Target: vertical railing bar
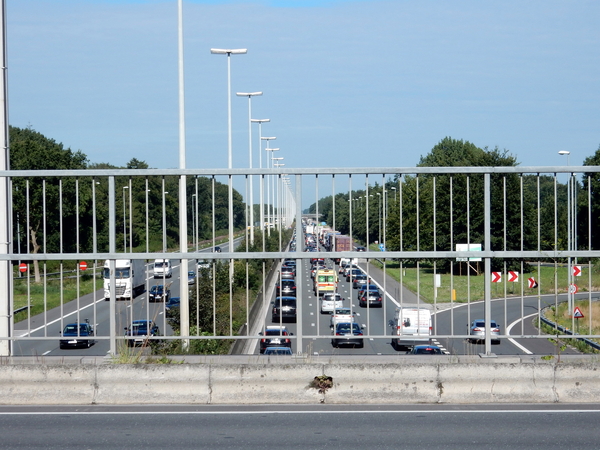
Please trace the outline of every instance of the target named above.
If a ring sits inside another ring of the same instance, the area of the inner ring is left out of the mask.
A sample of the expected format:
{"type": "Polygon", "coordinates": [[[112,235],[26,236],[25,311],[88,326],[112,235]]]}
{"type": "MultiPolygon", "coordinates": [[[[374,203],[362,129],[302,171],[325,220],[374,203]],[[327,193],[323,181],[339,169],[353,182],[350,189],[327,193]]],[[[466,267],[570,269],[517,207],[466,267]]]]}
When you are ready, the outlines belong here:
{"type": "MultiPolygon", "coordinates": [[[[520,244],[521,242],[520,249],[523,252],[525,248],[524,243],[524,194],[523,177],[521,174],[520,178],[520,244]]],[[[520,270],[521,274],[520,281],[520,299],[521,317],[524,317],[524,304],[525,300],[524,293],[524,284],[525,280],[524,269],[524,262],[521,258],[520,265],[520,270]]],[[[520,323],[521,329],[521,335],[525,334],[524,333],[524,325],[525,321],[521,319],[520,323]]],[[[507,330],[507,324],[506,319],[507,315],[505,310],[504,325],[503,330],[507,330]]]]}
{"type": "MultiPolygon", "coordinates": [[[[454,230],[453,195],[453,177],[450,175],[449,182],[449,220],[450,242],[450,251],[454,250],[454,230]]],[[[450,313],[451,318],[450,323],[450,334],[454,336],[454,279],[453,271],[454,267],[454,261],[449,261],[450,271],[450,306],[451,304],[450,313]]]]}
{"type": "MultiPolygon", "coordinates": [[[[437,251],[437,204],[436,200],[437,192],[437,175],[433,175],[432,180],[432,185],[433,193],[432,191],[433,215],[433,246],[432,251],[437,251]]],[[[434,297],[433,301],[434,307],[434,311],[438,310],[437,309],[437,294],[438,290],[437,283],[437,259],[434,259],[433,266],[434,282],[434,297]]],[[[433,334],[437,335],[437,319],[434,324],[433,334]]]]}
{"type": "MultiPolygon", "coordinates": [[[[76,177],[75,182],[75,207],[76,229],[75,236],[76,234],[76,253],[80,253],[80,242],[79,235],[80,237],[79,226],[79,179],[80,178],[76,177]]],[[[81,323],[80,312],[80,281],[81,281],[80,277],[79,262],[75,260],[75,269],[77,300],[76,298],[77,310],[77,336],[80,336],[80,328],[79,324],[81,323]]]]}
{"type": "MultiPolygon", "coordinates": [[[[467,245],[470,245],[471,241],[470,228],[470,177],[471,176],[467,175],[466,180],[466,218],[467,240],[467,245]]],[[[470,324],[472,320],[471,313],[471,292],[470,273],[469,258],[467,258],[467,270],[466,268],[467,276],[467,324],[470,324]]]]}
{"type": "MultiPolygon", "coordinates": [[[[60,244],[59,248],[60,253],[64,253],[63,222],[63,192],[62,177],[59,180],[59,228],[60,244]]],[[[59,265],[60,279],[60,305],[61,325],[60,330],[64,329],[64,261],[61,260],[59,265]]]]}

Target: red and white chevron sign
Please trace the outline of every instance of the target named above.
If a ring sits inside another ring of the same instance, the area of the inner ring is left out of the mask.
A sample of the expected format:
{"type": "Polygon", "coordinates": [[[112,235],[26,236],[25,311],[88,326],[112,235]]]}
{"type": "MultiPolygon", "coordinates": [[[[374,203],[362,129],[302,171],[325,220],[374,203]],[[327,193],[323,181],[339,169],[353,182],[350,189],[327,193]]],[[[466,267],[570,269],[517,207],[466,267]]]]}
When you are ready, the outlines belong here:
{"type": "Polygon", "coordinates": [[[519,278],[519,272],[513,271],[509,271],[508,274],[508,281],[511,282],[518,282],[519,278]]]}
{"type": "Polygon", "coordinates": [[[529,288],[532,289],[539,287],[538,286],[538,284],[535,278],[531,277],[529,278],[528,279],[529,288]]]}
{"type": "Polygon", "coordinates": [[[581,276],[581,266],[574,265],[573,267],[572,265],[572,275],[575,276],[581,276]]]}
{"type": "Polygon", "coordinates": [[[493,283],[500,282],[502,278],[501,273],[502,272],[492,272],[492,280],[491,280],[493,283]]]}

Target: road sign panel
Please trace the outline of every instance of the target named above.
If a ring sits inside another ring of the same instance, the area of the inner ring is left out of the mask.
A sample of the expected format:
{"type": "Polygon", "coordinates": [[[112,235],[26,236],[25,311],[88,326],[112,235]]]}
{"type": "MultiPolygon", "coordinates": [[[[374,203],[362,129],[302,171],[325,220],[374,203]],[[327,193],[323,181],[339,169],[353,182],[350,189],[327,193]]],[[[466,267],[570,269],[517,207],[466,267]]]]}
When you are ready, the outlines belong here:
{"type": "Polygon", "coordinates": [[[80,270],[86,270],[87,268],[87,263],[84,261],[83,261],[79,263],[79,266],[80,270]]]}
{"type": "Polygon", "coordinates": [[[576,294],[578,291],[578,286],[575,284],[571,284],[569,287],[569,292],[572,294],[576,294]]]}
{"type": "Polygon", "coordinates": [[[502,272],[492,272],[492,282],[497,283],[495,282],[500,282],[502,278],[501,273],[502,272]]]}
{"type": "Polygon", "coordinates": [[[538,284],[535,278],[531,277],[529,278],[528,279],[529,288],[532,289],[539,287],[538,286],[538,284]]]}
{"type": "Polygon", "coordinates": [[[581,276],[581,266],[578,266],[576,265],[572,267],[572,275],[575,276],[581,276]]]}
{"type": "Polygon", "coordinates": [[[509,271],[508,274],[508,281],[511,282],[518,282],[519,278],[519,272],[513,271],[509,271]]]}
{"type": "Polygon", "coordinates": [[[21,263],[19,267],[20,272],[26,272],[28,269],[28,267],[26,263],[21,263]]]}
{"type": "Polygon", "coordinates": [[[584,316],[582,312],[579,307],[575,307],[573,315],[574,318],[584,318],[584,316]]]}

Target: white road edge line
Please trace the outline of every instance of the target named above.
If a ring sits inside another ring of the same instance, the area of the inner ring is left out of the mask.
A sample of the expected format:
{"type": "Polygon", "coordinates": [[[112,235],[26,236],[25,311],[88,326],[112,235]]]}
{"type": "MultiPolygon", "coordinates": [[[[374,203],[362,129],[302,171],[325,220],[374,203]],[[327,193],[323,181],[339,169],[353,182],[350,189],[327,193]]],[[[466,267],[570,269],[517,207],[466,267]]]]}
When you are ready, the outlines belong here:
{"type": "MultiPolygon", "coordinates": [[[[516,324],[520,322],[536,315],[538,315],[538,313],[533,313],[531,314],[523,317],[516,320],[509,325],[506,330],[507,335],[509,335],[511,330],[516,324]]],[[[512,338],[508,338],[509,341],[514,345],[520,349],[527,354],[534,354],[522,345],[517,342],[512,338]]]]}

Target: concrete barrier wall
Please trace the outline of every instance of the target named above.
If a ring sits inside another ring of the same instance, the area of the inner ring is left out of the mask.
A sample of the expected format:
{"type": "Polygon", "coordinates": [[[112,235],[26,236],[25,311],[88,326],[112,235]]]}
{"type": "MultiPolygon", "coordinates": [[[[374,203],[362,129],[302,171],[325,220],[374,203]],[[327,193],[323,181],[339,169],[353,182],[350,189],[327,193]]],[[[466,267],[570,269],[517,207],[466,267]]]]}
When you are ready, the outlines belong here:
{"type": "Polygon", "coordinates": [[[600,375],[596,361],[572,363],[522,363],[474,362],[460,363],[450,361],[441,363],[409,362],[404,361],[375,363],[317,363],[304,361],[232,364],[216,362],[160,365],[156,364],[9,364],[0,365],[0,405],[172,404],[309,404],[322,402],[336,404],[372,404],[447,403],[453,404],[484,403],[600,402],[600,375]],[[323,393],[309,386],[312,380],[321,375],[332,377],[333,385],[323,393]]]}

